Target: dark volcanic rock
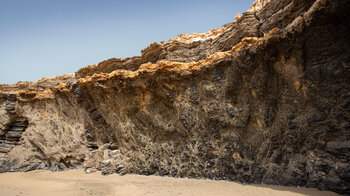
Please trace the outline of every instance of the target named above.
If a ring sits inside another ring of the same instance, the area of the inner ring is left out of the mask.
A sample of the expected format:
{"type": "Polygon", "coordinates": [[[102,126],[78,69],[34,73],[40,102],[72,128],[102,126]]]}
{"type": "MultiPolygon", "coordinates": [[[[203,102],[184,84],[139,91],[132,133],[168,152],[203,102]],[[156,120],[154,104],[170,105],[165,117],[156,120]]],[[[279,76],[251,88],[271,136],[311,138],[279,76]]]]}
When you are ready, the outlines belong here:
{"type": "Polygon", "coordinates": [[[313,0],[309,1],[295,0],[259,0],[248,10],[231,23],[203,34],[181,35],[164,43],[154,43],[144,50],[141,56],[124,59],[112,59],[78,70],[76,74],[44,79],[34,83],[0,86],[0,152],[6,159],[0,159],[0,172],[47,168],[58,170],[83,166],[87,172],[99,170],[104,174],[118,173],[122,175],[128,173],[166,175],[180,177],[227,179],[248,183],[261,183],[313,187],[335,191],[344,194],[350,194],[350,42],[350,2],[342,0],[313,0]]]}
{"type": "Polygon", "coordinates": [[[7,159],[2,157],[1,159],[0,157],[0,173],[2,173],[8,171],[9,171],[10,167],[10,165],[7,159]]]}

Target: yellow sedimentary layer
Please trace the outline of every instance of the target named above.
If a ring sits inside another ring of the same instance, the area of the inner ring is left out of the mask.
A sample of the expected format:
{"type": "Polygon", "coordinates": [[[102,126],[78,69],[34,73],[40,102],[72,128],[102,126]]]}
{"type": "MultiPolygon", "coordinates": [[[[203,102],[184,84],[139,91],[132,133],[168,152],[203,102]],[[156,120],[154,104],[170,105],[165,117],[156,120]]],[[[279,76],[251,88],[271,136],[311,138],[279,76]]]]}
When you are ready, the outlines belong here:
{"type": "Polygon", "coordinates": [[[239,43],[233,47],[231,51],[221,52],[217,52],[211,55],[205,59],[195,62],[194,61],[186,63],[182,62],[165,61],[161,60],[156,63],[151,63],[149,62],[141,65],[137,71],[120,70],[116,70],[110,73],[102,73],[96,74],[79,79],[79,84],[89,83],[97,81],[101,81],[106,80],[113,77],[130,78],[137,77],[140,73],[161,71],[159,72],[183,72],[196,70],[200,69],[205,66],[210,64],[217,60],[220,60],[230,56],[238,51],[243,48],[247,47],[251,47],[258,46],[260,41],[261,42],[273,36],[279,29],[275,28],[268,33],[264,35],[265,36],[260,38],[254,37],[249,37],[245,38],[239,43]]]}
{"type": "Polygon", "coordinates": [[[206,33],[198,33],[200,32],[189,34],[181,34],[176,37],[169,39],[167,43],[178,42],[186,43],[189,44],[193,42],[193,41],[197,41],[209,39],[213,39],[222,34],[226,29],[226,27],[224,26],[209,31],[206,33]]]}
{"type": "Polygon", "coordinates": [[[206,59],[195,62],[194,61],[186,63],[179,62],[163,61],[159,61],[153,64],[149,62],[141,65],[139,69],[136,71],[120,70],[116,70],[110,73],[104,73],[96,74],[79,79],[79,84],[89,83],[97,81],[101,81],[106,80],[113,77],[130,78],[137,77],[140,73],[161,71],[159,72],[183,72],[197,70],[201,68],[206,65],[211,64],[213,61],[222,59],[231,55],[232,54],[231,50],[226,52],[218,52],[213,54],[206,59]]]}
{"type": "Polygon", "coordinates": [[[251,9],[250,7],[249,11],[255,11],[259,10],[265,6],[265,5],[271,1],[272,0],[257,0],[251,5],[251,9]]]}
{"type": "MultiPolygon", "coordinates": [[[[113,78],[134,78],[138,76],[142,73],[161,72],[177,72],[185,74],[190,74],[192,71],[200,69],[207,65],[211,64],[215,61],[221,60],[228,57],[233,55],[243,48],[248,47],[258,47],[263,41],[268,39],[274,35],[279,29],[276,28],[272,30],[267,34],[264,35],[264,37],[246,37],[239,43],[232,48],[232,50],[224,52],[217,52],[211,55],[205,59],[196,62],[192,61],[187,63],[181,62],[164,61],[162,60],[155,63],[145,63],[140,66],[138,70],[134,71],[125,70],[119,69],[114,71],[110,73],[98,73],[91,76],[87,76],[78,80],[79,84],[84,85],[89,85],[97,81],[104,81],[113,78]]],[[[69,87],[67,83],[62,82],[54,86],[49,89],[35,91],[33,90],[14,90],[13,93],[17,93],[23,101],[28,100],[32,100],[49,99],[54,98],[55,91],[65,92],[66,93],[70,92],[69,87]]],[[[75,76],[67,74],[67,75],[52,77],[44,78],[33,84],[41,84],[47,82],[51,82],[56,80],[69,79],[75,76]]]]}

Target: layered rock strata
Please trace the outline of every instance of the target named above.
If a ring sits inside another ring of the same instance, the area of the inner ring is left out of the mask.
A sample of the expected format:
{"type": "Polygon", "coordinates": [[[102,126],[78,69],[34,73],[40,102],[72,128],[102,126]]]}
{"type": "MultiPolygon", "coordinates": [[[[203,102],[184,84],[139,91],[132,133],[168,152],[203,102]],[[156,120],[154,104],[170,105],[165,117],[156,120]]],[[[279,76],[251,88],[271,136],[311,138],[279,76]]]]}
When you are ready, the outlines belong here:
{"type": "Polygon", "coordinates": [[[131,173],[232,180],[251,183],[260,183],[314,187],[350,195],[350,35],[349,1],[337,0],[318,0],[312,1],[290,0],[256,1],[251,9],[236,18],[234,22],[204,34],[181,35],[164,43],[155,43],[143,50],[141,56],[124,59],[112,59],[78,70],[75,74],[43,79],[35,83],[20,83],[16,85],[2,85],[0,99],[0,133],[1,146],[0,171],[26,171],[36,169],[61,170],[71,168],[85,168],[88,173],[100,169],[103,174],[116,173],[122,174],[131,173]]]}

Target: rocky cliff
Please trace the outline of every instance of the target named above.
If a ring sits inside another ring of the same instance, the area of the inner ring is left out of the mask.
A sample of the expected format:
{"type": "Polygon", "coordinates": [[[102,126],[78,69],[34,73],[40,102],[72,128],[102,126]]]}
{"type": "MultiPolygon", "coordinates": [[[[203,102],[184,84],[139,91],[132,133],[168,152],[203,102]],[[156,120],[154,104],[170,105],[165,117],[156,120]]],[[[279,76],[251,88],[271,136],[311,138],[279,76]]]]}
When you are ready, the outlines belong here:
{"type": "Polygon", "coordinates": [[[15,85],[0,85],[0,171],[26,171],[38,169],[62,170],[72,168],[84,168],[88,173],[99,169],[104,174],[115,173],[124,174],[128,173],[166,175],[173,176],[232,180],[250,183],[261,183],[313,187],[330,190],[350,195],[350,19],[349,14],[350,2],[346,0],[257,0],[248,11],[235,17],[235,21],[206,33],[183,34],[166,42],[154,43],[142,51],[141,56],[124,59],[112,59],[78,70],[75,74],[42,79],[37,82],[21,82],[15,85]]]}

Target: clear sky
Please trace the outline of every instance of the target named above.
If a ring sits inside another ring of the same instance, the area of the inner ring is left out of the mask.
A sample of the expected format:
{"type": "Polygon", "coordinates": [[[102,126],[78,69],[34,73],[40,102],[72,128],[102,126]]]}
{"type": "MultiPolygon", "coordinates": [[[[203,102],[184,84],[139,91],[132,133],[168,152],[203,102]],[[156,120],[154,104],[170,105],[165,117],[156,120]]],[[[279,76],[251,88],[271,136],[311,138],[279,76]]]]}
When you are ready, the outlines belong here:
{"type": "Polygon", "coordinates": [[[155,0],[149,1],[131,0],[0,0],[0,83],[15,83],[19,81],[35,81],[44,77],[73,73],[80,68],[91,64],[95,64],[110,58],[122,58],[140,55],[140,50],[155,42],[165,41],[182,33],[205,32],[233,21],[237,14],[248,10],[253,0],[155,0]]]}

